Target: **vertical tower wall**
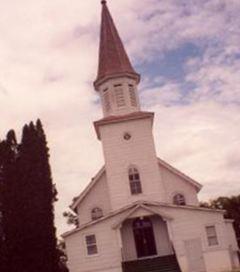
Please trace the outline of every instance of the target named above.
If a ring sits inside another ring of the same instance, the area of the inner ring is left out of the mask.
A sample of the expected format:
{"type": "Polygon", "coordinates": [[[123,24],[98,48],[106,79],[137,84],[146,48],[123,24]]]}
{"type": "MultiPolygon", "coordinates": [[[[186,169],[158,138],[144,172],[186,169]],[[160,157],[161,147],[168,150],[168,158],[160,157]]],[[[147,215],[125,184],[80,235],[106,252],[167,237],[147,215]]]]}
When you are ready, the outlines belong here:
{"type": "Polygon", "coordinates": [[[109,190],[112,207],[112,209],[116,209],[120,207],[138,200],[161,201],[165,201],[165,192],[160,173],[158,164],[152,132],[152,118],[146,116],[141,119],[129,120],[109,124],[101,126],[99,130],[103,148],[109,190]],[[131,194],[128,172],[130,166],[136,167],[139,171],[142,188],[142,193],[134,195],[131,194]],[[132,138],[127,140],[123,137],[127,134],[132,138]]]}

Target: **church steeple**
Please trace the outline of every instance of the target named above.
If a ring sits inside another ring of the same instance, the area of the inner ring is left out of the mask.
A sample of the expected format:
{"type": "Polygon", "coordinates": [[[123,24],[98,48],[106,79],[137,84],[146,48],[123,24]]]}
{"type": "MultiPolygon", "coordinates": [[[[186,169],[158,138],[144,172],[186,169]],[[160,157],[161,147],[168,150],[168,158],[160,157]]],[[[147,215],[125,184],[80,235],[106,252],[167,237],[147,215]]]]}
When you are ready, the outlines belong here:
{"type": "Polygon", "coordinates": [[[103,111],[104,117],[94,123],[98,139],[101,140],[104,154],[107,183],[109,190],[110,200],[113,210],[118,209],[131,202],[140,199],[164,200],[164,188],[160,181],[161,179],[154,143],[152,132],[152,127],[154,114],[150,112],[141,112],[137,88],[140,77],[134,70],[130,62],[107,6],[106,1],[102,1],[102,16],[100,40],[99,65],[98,77],[95,83],[95,87],[100,97],[103,111]],[[132,166],[134,168],[135,176],[141,179],[141,184],[136,195],[129,194],[129,180],[131,180],[128,174],[132,166]],[[144,195],[139,192],[144,192],[144,195]],[[159,188],[161,193],[159,195],[159,188]]]}
{"type": "Polygon", "coordinates": [[[97,78],[94,83],[95,88],[100,94],[102,102],[104,115],[113,115],[126,114],[140,110],[139,103],[136,91],[136,87],[140,80],[140,75],[136,72],[132,66],[123,44],[116,28],[113,20],[108,8],[105,0],[101,1],[102,5],[101,31],[100,36],[99,59],[97,78]]]}
{"type": "Polygon", "coordinates": [[[132,66],[117,30],[106,3],[106,1],[102,0],[102,9],[101,30],[100,41],[99,56],[99,60],[98,73],[97,78],[94,84],[96,88],[101,82],[110,78],[117,77],[125,75],[133,78],[139,81],[140,77],[139,74],[137,74],[132,66]]]}

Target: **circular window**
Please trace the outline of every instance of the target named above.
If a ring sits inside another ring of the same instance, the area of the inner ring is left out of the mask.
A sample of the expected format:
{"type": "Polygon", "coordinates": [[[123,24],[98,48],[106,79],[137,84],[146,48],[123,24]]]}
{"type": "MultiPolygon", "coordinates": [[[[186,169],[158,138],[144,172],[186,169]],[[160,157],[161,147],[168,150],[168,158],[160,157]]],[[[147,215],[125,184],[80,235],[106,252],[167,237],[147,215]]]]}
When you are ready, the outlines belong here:
{"type": "Polygon", "coordinates": [[[126,140],[130,140],[132,136],[131,135],[130,133],[124,133],[123,139],[124,138],[126,140]]]}

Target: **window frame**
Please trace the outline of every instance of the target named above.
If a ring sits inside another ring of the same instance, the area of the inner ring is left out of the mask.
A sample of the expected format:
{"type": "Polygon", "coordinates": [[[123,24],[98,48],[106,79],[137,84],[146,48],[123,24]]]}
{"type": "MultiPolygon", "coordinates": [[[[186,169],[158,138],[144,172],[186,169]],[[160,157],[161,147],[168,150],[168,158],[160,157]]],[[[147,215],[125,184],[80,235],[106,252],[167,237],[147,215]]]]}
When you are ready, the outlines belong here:
{"type": "Polygon", "coordinates": [[[209,224],[205,226],[205,231],[207,246],[210,248],[219,247],[220,245],[219,236],[218,236],[216,224],[209,224]],[[206,230],[209,228],[213,228],[214,230],[214,235],[209,235],[208,231],[206,230]],[[216,239],[216,244],[211,244],[210,239],[211,239],[214,238],[216,239]]]}
{"type": "Polygon", "coordinates": [[[92,233],[89,233],[84,235],[85,251],[87,257],[94,257],[99,255],[99,251],[97,243],[97,239],[96,234],[92,233]],[[88,244],[87,241],[87,237],[91,237],[89,236],[94,236],[95,240],[95,242],[93,243],[88,244]],[[89,247],[92,247],[90,246],[95,246],[96,248],[96,253],[90,254],[89,253],[89,247]]]}
{"type": "Polygon", "coordinates": [[[104,216],[103,213],[103,209],[97,206],[96,206],[92,208],[91,211],[91,219],[94,221],[99,219],[103,217],[104,216]],[[98,212],[101,212],[101,216],[99,216],[95,218],[93,217],[94,211],[95,210],[98,209],[98,212]]]}
{"type": "Polygon", "coordinates": [[[135,166],[130,166],[128,169],[128,178],[130,190],[131,195],[138,195],[143,193],[141,180],[139,171],[137,167],[135,166]],[[139,177],[136,177],[137,176],[139,177]]]}
{"type": "Polygon", "coordinates": [[[122,108],[126,106],[125,96],[124,87],[122,83],[118,83],[120,84],[115,84],[113,85],[114,91],[114,95],[117,109],[118,108],[122,108]]]}
{"type": "Polygon", "coordinates": [[[185,193],[179,192],[175,192],[172,196],[172,202],[174,205],[181,206],[186,206],[187,204],[186,198],[184,194],[185,193]],[[179,200],[178,198],[176,202],[175,199],[175,198],[179,196],[181,196],[184,201],[185,202],[180,203],[181,202],[181,199],[179,203],[179,200]]]}
{"type": "Polygon", "coordinates": [[[107,111],[107,113],[111,112],[112,108],[111,103],[110,93],[108,88],[106,88],[102,93],[103,105],[106,113],[107,111]]]}
{"type": "Polygon", "coordinates": [[[131,107],[137,107],[138,105],[138,103],[136,93],[135,86],[132,84],[128,83],[128,87],[129,97],[131,107]]]}

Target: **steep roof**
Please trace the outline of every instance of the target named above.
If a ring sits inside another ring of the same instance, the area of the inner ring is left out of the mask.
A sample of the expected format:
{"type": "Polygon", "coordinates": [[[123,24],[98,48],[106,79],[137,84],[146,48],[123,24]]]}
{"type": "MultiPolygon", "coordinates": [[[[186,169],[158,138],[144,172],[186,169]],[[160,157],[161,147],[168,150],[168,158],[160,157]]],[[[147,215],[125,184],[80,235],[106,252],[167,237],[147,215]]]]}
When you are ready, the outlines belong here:
{"type": "Polygon", "coordinates": [[[95,88],[98,84],[106,79],[118,76],[129,76],[135,78],[139,81],[140,77],[139,74],[137,74],[132,66],[128,56],[126,52],[111,15],[107,6],[106,1],[102,1],[102,9],[101,30],[100,39],[99,58],[98,73],[96,81],[94,82],[95,88]]]}
{"type": "Polygon", "coordinates": [[[194,186],[197,190],[198,193],[201,190],[202,186],[202,185],[188,176],[177,169],[166,162],[159,158],[158,157],[158,161],[159,165],[160,165],[166,168],[171,172],[182,178],[184,180],[188,182],[194,186]]]}
{"type": "Polygon", "coordinates": [[[73,199],[72,203],[69,207],[74,211],[76,212],[76,209],[77,207],[87,195],[100,179],[105,172],[105,164],[92,179],[91,181],[87,186],[80,194],[80,195],[74,198],[73,199]]]}
{"type": "MultiPolygon", "coordinates": [[[[104,165],[95,176],[91,181],[89,184],[78,197],[74,198],[72,203],[70,206],[71,209],[75,211],[77,207],[81,202],[88,194],[95,185],[100,179],[101,177],[105,172],[105,165],[104,165]]],[[[166,168],[171,172],[180,177],[185,181],[189,183],[196,188],[197,193],[198,192],[201,190],[202,186],[201,184],[189,177],[172,166],[166,162],[159,158],[158,159],[158,164],[166,168]]]]}

